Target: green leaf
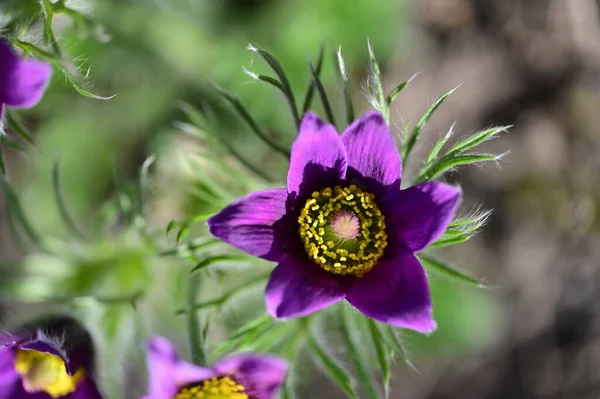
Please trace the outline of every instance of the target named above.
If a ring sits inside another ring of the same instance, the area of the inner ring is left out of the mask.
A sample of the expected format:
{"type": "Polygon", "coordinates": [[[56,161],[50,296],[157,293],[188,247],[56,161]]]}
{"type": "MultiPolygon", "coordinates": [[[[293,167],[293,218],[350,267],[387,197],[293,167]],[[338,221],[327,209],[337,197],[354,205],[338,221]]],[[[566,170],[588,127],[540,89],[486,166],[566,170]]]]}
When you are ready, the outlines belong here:
{"type": "Polygon", "coordinates": [[[13,221],[18,222],[20,226],[24,231],[27,236],[34,244],[43,249],[45,246],[41,237],[35,230],[30,223],[23,210],[18,197],[11,186],[4,177],[0,177],[0,184],[5,198],[7,211],[15,218],[13,221]]]}
{"type": "Polygon", "coordinates": [[[18,143],[11,139],[1,133],[0,134],[0,144],[1,144],[16,151],[21,151],[25,148],[18,143]]]}
{"type": "Polygon", "coordinates": [[[479,145],[484,142],[489,140],[495,137],[501,133],[507,131],[511,126],[502,126],[500,127],[495,127],[481,131],[469,136],[455,144],[447,153],[446,156],[452,156],[459,153],[463,153],[479,145]]]}
{"type": "Polygon", "coordinates": [[[273,327],[259,336],[244,347],[244,350],[258,353],[271,351],[276,346],[284,344],[286,339],[291,333],[297,329],[297,325],[292,321],[288,321],[282,322],[275,323],[273,327]]]}
{"type": "Polygon", "coordinates": [[[176,238],[176,242],[178,243],[186,237],[190,232],[190,226],[188,225],[183,225],[179,231],[178,232],[176,238]]]}
{"type": "Polygon", "coordinates": [[[180,309],[175,312],[175,315],[179,315],[187,313],[193,311],[197,311],[208,308],[216,306],[220,306],[224,304],[234,296],[240,292],[246,289],[255,284],[266,281],[270,274],[271,273],[259,276],[243,283],[232,289],[225,294],[217,298],[212,299],[199,303],[195,303],[190,306],[184,309],[180,309]]]}
{"type": "Polygon", "coordinates": [[[465,154],[463,155],[457,155],[450,158],[443,157],[438,161],[431,165],[426,165],[417,178],[417,183],[433,180],[447,171],[452,170],[460,166],[468,165],[477,163],[493,161],[494,162],[499,161],[505,154],[496,155],[494,154],[465,154]]]}
{"type": "Polygon", "coordinates": [[[335,126],[335,121],[333,113],[328,99],[324,88],[318,76],[311,63],[309,61],[309,67],[312,77],[314,86],[316,87],[318,93],[327,116],[328,120],[331,124],[335,126]]]}
{"type": "Polygon", "coordinates": [[[428,248],[438,248],[445,247],[458,244],[465,242],[473,236],[469,234],[462,234],[460,235],[444,235],[436,240],[431,244],[430,244],[428,248]]]}
{"type": "Polygon", "coordinates": [[[421,253],[417,254],[416,255],[425,268],[450,279],[454,280],[481,288],[485,288],[487,287],[472,277],[462,272],[457,270],[452,266],[432,256],[421,253]]]}
{"type": "Polygon", "coordinates": [[[72,86],[75,91],[84,96],[89,98],[106,101],[116,97],[116,95],[108,96],[103,96],[96,94],[92,92],[91,88],[86,87],[86,85],[78,80],[68,71],[66,67],[59,63],[55,63],[56,67],[61,71],[68,83],[72,86]]]}
{"type": "Polygon", "coordinates": [[[381,335],[385,340],[387,346],[391,348],[393,356],[398,355],[406,364],[412,368],[414,367],[409,359],[408,355],[396,333],[395,328],[389,325],[381,323],[376,322],[376,325],[379,330],[381,335]]]}
{"type": "MultiPolygon", "coordinates": [[[[304,114],[309,111],[311,106],[314,95],[315,84],[314,79],[311,79],[305,98],[304,104],[302,109],[304,114]]],[[[316,65],[315,72],[316,76],[320,78],[321,73],[324,59],[324,48],[325,50],[324,42],[322,42],[320,47],[316,65]]]]}
{"type": "Polygon", "coordinates": [[[343,88],[345,104],[346,112],[346,119],[347,125],[353,124],[354,118],[354,112],[352,99],[351,92],[351,86],[348,74],[345,65],[340,46],[336,53],[336,62],[338,71],[343,83],[343,88]]]}
{"type": "Polygon", "coordinates": [[[284,86],[278,80],[267,75],[258,74],[248,70],[244,69],[244,71],[247,75],[256,80],[259,80],[268,84],[276,88],[282,92],[285,96],[287,94],[284,86]]]}
{"type": "Polygon", "coordinates": [[[60,160],[58,152],[56,152],[54,159],[52,172],[53,180],[53,186],[55,197],[56,202],[61,216],[65,224],[70,231],[78,237],[83,239],[86,237],[77,226],[69,211],[62,191],[62,187],[60,177],[60,172],[59,168],[60,160]]]}
{"type": "Polygon", "coordinates": [[[341,320],[342,334],[355,371],[359,380],[364,388],[369,398],[374,399],[379,399],[379,395],[370,375],[365,365],[365,360],[358,350],[351,333],[351,328],[349,327],[350,321],[349,319],[352,315],[348,313],[354,310],[344,305],[341,314],[341,320]]]}
{"type": "Polygon", "coordinates": [[[165,233],[168,234],[174,229],[177,227],[178,223],[174,221],[170,221],[167,226],[165,230],[165,233]]]}
{"type": "Polygon", "coordinates": [[[371,319],[367,319],[369,330],[371,334],[371,338],[375,347],[380,370],[382,374],[384,385],[386,392],[388,392],[391,377],[390,372],[390,366],[388,354],[386,352],[384,346],[384,341],[382,336],[378,328],[376,323],[371,319]]]}
{"type": "Polygon", "coordinates": [[[174,248],[163,251],[158,254],[158,256],[172,256],[176,255],[182,258],[187,258],[193,255],[196,250],[212,245],[216,244],[221,241],[217,239],[212,237],[200,237],[193,240],[188,243],[180,245],[174,248]]]}
{"type": "Polygon", "coordinates": [[[240,261],[248,261],[252,259],[247,256],[243,256],[221,255],[209,257],[199,262],[189,273],[193,273],[205,268],[215,263],[223,262],[240,261]]]}
{"type": "Polygon", "coordinates": [[[427,164],[432,164],[436,159],[439,153],[450,137],[453,135],[454,131],[454,125],[453,123],[446,135],[436,142],[436,143],[430,152],[427,158],[426,163],[427,164]]]}
{"type": "Polygon", "coordinates": [[[329,376],[334,383],[351,398],[358,399],[358,396],[355,390],[354,382],[350,376],[341,366],[337,364],[335,360],[327,354],[324,350],[318,343],[312,335],[308,335],[308,346],[312,354],[319,362],[323,369],[329,376]]]}
{"type": "Polygon", "coordinates": [[[240,343],[240,341],[247,341],[248,337],[252,338],[271,328],[275,322],[271,316],[266,314],[248,323],[236,331],[231,337],[220,343],[214,351],[211,357],[214,358],[221,358],[224,354],[232,352],[240,343]]]}
{"type": "Polygon", "coordinates": [[[434,101],[417,123],[414,128],[412,132],[405,143],[402,149],[402,160],[405,165],[410,154],[421,134],[423,129],[434,113],[441,105],[458,87],[456,87],[443,95],[434,101]]]}
{"type": "Polygon", "coordinates": [[[23,125],[17,116],[13,112],[12,110],[5,109],[4,112],[8,125],[20,136],[30,144],[34,145],[34,141],[31,135],[23,125]]]}
{"type": "Polygon", "coordinates": [[[225,135],[216,133],[209,127],[218,127],[219,123],[215,119],[209,107],[207,105],[201,112],[190,104],[183,102],[180,106],[181,109],[192,122],[203,129],[207,134],[203,136],[198,128],[194,132],[187,131],[195,136],[199,136],[209,141],[213,147],[220,148],[234,156],[240,164],[260,178],[269,181],[273,180],[262,168],[258,168],[248,161],[235,149],[225,135]]]}
{"type": "Polygon", "coordinates": [[[296,126],[299,130],[300,124],[300,119],[293,92],[289,81],[281,65],[277,59],[269,53],[254,44],[249,44],[248,50],[262,58],[273,70],[279,78],[279,79],[285,90],[284,93],[287,99],[293,115],[296,126]]]}
{"type": "Polygon", "coordinates": [[[370,42],[368,40],[368,59],[369,75],[367,85],[369,92],[369,100],[374,108],[382,114],[386,122],[389,123],[390,115],[388,104],[384,92],[382,82],[380,69],[370,42]]]}
{"type": "Polygon", "coordinates": [[[390,107],[395,98],[409,85],[418,74],[419,73],[415,74],[407,80],[401,83],[392,90],[388,95],[386,99],[386,103],[388,107],[390,107]]]}
{"type": "Polygon", "coordinates": [[[448,230],[455,230],[466,233],[471,233],[477,230],[487,223],[488,220],[492,213],[492,210],[481,210],[480,208],[476,208],[467,215],[453,220],[448,226],[448,230]]]}
{"type": "Polygon", "coordinates": [[[288,158],[290,157],[290,153],[288,149],[272,141],[271,138],[266,135],[249,113],[238,98],[232,94],[228,93],[217,85],[213,84],[218,93],[228,102],[231,104],[234,109],[242,119],[259,138],[272,149],[288,158]]]}

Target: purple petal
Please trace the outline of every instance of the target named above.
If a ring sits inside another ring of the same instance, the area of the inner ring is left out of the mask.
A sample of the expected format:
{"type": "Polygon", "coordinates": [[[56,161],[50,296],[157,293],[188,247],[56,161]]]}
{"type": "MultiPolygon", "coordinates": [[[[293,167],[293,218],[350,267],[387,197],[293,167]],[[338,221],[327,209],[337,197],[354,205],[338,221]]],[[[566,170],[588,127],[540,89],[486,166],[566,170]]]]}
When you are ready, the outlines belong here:
{"type": "Polygon", "coordinates": [[[287,193],[286,189],[273,189],[250,194],[234,202],[225,208],[219,213],[208,220],[210,231],[216,237],[244,251],[261,258],[272,261],[279,261],[283,256],[282,245],[281,241],[286,234],[278,233],[282,218],[286,213],[286,207],[287,193]]]}
{"type": "Polygon", "coordinates": [[[194,382],[198,382],[210,378],[216,374],[212,370],[199,367],[181,361],[178,356],[171,342],[165,338],[159,337],[155,337],[148,343],[147,359],[149,374],[149,394],[147,397],[153,399],[170,399],[175,396],[181,386],[194,382]]]}
{"type": "Polygon", "coordinates": [[[347,279],[342,276],[336,276],[322,269],[308,260],[301,262],[290,257],[285,257],[274,270],[267,285],[265,294],[267,311],[276,318],[285,318],[305,316],[337,302],[345,297],[348,288],[345,283],[347,279]]]}
{"type": "Polygon", "coordinates": [[[365,178],[379,183],[389,189],[399,189],[401,176],[401,161],[397,146],[387,124],[381,115],[373,110],[366,113],[359,119],[352,123],[341,136],[348,156],[348,164],[347,179],[361,179],[365,178]]]}
{"type": "Polygon", "coordinates": [[[424,333],[429,333],[435,330],[436,324],[433,319],[430,294],[425,274],[423,268],[413,255],[405,255],[403,256],[394,256],[378,263],[373,269],[362,277],[356,279],[352,288],[346,298],[353,306],[370,318],[395,326],[410,329],[424,333]]]}
{"type": "Polygon", "coordinates": [[[304,117],[301,124],[298,137],[292,147],[290,165],[287,178],[288,192],[300,195],[307,195],[314,191],[335,185],[345,175],[347,163],[346,158],[346,152],[338,134],[333,126],[322,121],[315,115],[308,112],[304,117]]]}
{"type": "Polygon", "coordinates": [[[250,388],[252,393],[259,399],[270,399],[275,397],[275,395],[284,382],[288,367],[287,363],[282,359],[273,356],[245,355],[239,355],[227,358],[217,363],[215,369],[220,374],[229,374],[240,378],[239,382],[250,388]]]}
{"type": "Polygon", "coordinates": [[[14,367],[14,351],[11,349],[0,349],[0,399],[8,399],[13,398],[13,391],[17,390],[21,384],[20,377],[14,367]]]}
{"type": "Polygon", "coordinates": [[[36,105],[40,100],[49,81],[52,71],[51,66],[41,61],[18,58],[4,42],[0,40],[0,103],[5,103],[10,106],[27,108],[36,105]]]}
{"type": "Polygon", "coordinates": [[[404,190],[386,193],[381,203],[382,211],[385,216],[389,235],[398,240],[412,252],[418,252],[425,248],[443,234],[452,218],[458,205],[461,194],[460,189],[438,182],[427,182],[404,190]]]}

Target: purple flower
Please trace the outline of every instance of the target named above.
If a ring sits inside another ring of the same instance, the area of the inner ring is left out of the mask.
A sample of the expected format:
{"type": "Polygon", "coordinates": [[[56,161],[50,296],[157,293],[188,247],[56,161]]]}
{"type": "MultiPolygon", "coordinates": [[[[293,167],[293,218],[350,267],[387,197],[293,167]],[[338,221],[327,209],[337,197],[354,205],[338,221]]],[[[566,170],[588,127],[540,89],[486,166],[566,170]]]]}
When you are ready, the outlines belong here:
{"type": "Polygon", "coordinates": [[[1,119],[4,103],[8,106],[20,108],[27,108],[32,107],[39,102],[44,92],[50,78],[52,70],[49,65],[41,61],[21,58],[14,54],[7,44],[0,37],[0,117],[1,119]]]}
{"type": "Polygon", "coordinates": [[[193,399],[197,398],[210,399],[272,399],[284,381],[288,366],[284,360],[275,357],[262,355],[240,355],[229,357],[218,362],[211,368],[204,368],[182,361],[178,356],[171,342],[163,337],[154,337],[148,345],[148,365],[150,377],[149,386],[149,394],[141,399],[193,399]]]}
{"type": "Polygon", "coordinates": [[[65,318],[58,318],[46,323],[37,324],[33,333],[23,329],[17,333],[0,336],[0,399],[103,399],[91,377],[93,367],[92,363],[93,351],[88,334],[83,332],[80,327],[74,325],[75,321],[65,318]],[[78,330],[74,334],[73,327],[78,330]]]}
{"type": "Polygon", "coordinates": [[[414,255],[425,248],[444,232],[454,213],[460,199],[460,189],[438,182],[427,182],[400,191],[401,161],[397,147],[386,123],[379,113],[367,112],[340,136],[332,125],[326,124],[313,114],[305,114],[298,137],[293,145],[286,189],[273,189],[253,193],[232,203],[208,221],[211,234],[255,256],[277,263],[266,289],[266,305],[268,313],[279,318],[304,316],[344,299],[369,317],[396,326],[427,333],[435,330],[430,295],[424,270],[414,255]]]}

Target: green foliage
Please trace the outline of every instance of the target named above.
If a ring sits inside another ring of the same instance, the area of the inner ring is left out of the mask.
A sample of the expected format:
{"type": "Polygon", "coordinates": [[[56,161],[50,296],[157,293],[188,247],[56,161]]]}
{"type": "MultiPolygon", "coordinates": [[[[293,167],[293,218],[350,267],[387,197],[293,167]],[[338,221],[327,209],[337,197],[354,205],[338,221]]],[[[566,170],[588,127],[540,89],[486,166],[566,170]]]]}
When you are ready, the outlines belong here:
{"type": "Polygon", "coordinates": [[[355,120],[352,98],[352,90],[348,74],[342,54],[341,45],[336,52],[336,58],[337,69],[340,76],[342,80],[343,86],[343,94],[345,103],[346,117],[346,122],[348,126],[355,120]]]}
{"type": "MultiPolygon", "coordinates": [[[[185,194],[169,183],[166,191],[182,197],[190,194],[197,209],[168,213],[168,226],[155,229],[151,219],[154,194],[150,188],[154,178],[154,154],[135,166],[132,179],[126,164],[114,168],[114,191],[100,207],[99,231],[93,230],[91,222],[77,219],[63,174],[69,170],[64,158],[55,158],[52,169],[52,186],[60,218],[67,230],[61,239],[38,229],[27,214],[12,184],[5,179],[0,180],[7,205],[9,223],[17,233],[38,246],[43,255],[29,258],[27,266],[34,272],[47,265],[52,275],[36,286],[28,273],[20,285],[0,284],[2,297],[37,291],[31,297],[51,299],[75,306],[90,304],[103,306],[99,316],[108,343],[118,342],[124,352],[127,347],[123,325],[142,330],[141,326],[131,326],[132,319],[141,316],[137,308],[138,301],[165,302],[187,324],[193,362],[202,365],[230,353],[251,351],[280,353],[296,364],[299,350],[305,347],[327,375],[348,397],[358,398],[361,388],[370,399],[380,398],[380,389],[389,398],[392,363],[396,358],[411,366],[398,329],[370,320],[346,306],[334,307],[340,316],[335,327],[342,333],[345,354],[349,359],[358,381],[344,368],[343,361],[331,355],[330,342],[320,342],[314,323],[326,318],[319,314],[302,319],[279,322],[267,315],[258,316],[229,335],[232,326],[219,319],[243,306],[247,294],[267,281],[270,271],[263,262],[238,253],[207,235],[205,221],[219,208],[252,189],[281,181],[276,169],[253,156],[254,144],[245,149],[249,135],[288,160],[290,153],[264,109],[255,106],[252,92],[234,95],[215,83],[211,89],[197,83],[196,60],[181,68],[190,52],[183,41],[176,46],[160,43],[152,28],[160,28],[163,17],[173,29],[179,28],[172,15],[155,11],[154,18],[144,30],[142,23],[126,14],[127,27],[144,39],[131,43],[121,42],[123,53],[148,52],[158,66],[151,76],[153,84],[171,87],[181,99],[176,116],[164,112],[155,125],[128,122],[117,126],[120,134],[136,130],[173,133],[175,145],[181,140],[187,145],[185,159],[160,158],[161,166],[182,163],[192,170],[193,185],[187,181],[185,194]],[[230,112],[253,134],[236,136],[244,150],[232,144],[230,112]],[[194,70],[191,80],[161,82],[162,74],[171,68],[182,74],[194,70]],[[174,295],[181,295],[180,303],[173,304],[160,296],[167,282],[177,287],[174,295]],[[240,276],[222,266],[246,267],[250,262],[254,273],[240,276]],[[154,274],[157,284],[150,284],[154,274]],[[228,338],[220,339],[224,331],[228,338]]],[[[264,61],[270,72],[264,73],[247,72],[249,76],[274,88],[285,97],[297,129],[303,115],[313,108],[314,96],[318,96],[326,118],[335,125],[335,95],[329,95],[327,80],[334,71],[325,68],[325,47],[322,43],[315,63],[309,62],[308,86],[302,87],[303,101],[298,109],[296,72],[285,69],[274,55],[254,45],[249,45],[250,52],[264,61]]],[[[42,0],[39,17],[43,27],[43,42],[35,43],[7,28],[9,41],[27,54],[52,63],[74,90],[87,97],[105,100],[113,98],[96,95],[85,79],[87,73],[74,68],[52,26],[54,15],[63,14],[75,22],[78,30],[94,29],[98,24],[87,16],[67,6],[65,1],[42,0]]],[[[460,165],[499,159],[491,154],[467,153],[505,129],[497,128],[479,132],[458,142],[440,156],[453,130],[434,145],[416,182],[432,180],[460,165]]],[[[380,68],[370,41],[367,46],[369,75],[366,86],[368,98],[389,123],[391,106],[395,98],[408,87],[414,76],[385,95],[380,68]]],[[[489,212],[477,212],[453,221],[443,236],[431,245],[432,249],[462,243],[477,233],[489,216],[489,212]]],[[[483,286],[474,279],[426,252],[417,256],[429,271],[470,285],[483,286]]],[[[355,118],[350,76],[340,46],[336,53],[336,71],[341,80],[346,124],[351,124],[355,118]]],[[[433,114],[450,93],[435,101],[411,131],[406,123],[402,156],[405,163],[433,114]]],[[[15,112],[6,111],[6,126],[20,139],[31,144],[35,141],[15,112]]],[[[225,69],[229,60],[224,46],[210,60],[213,71],[225,69]]],[[[21,151],[23,147],[12,138],[1,136],[1,145],[21,151]]],[[[293,387],[288,382],[283,393],[284,398],[292,396],[293,387]]],[[[130,100],[131,114],[144,108],[130,100]]],[[[127,36],[127,31],[114,29],[115,37],[127,36]]],[[[110,14],[109,23],[117,24],[119,15],[110,14]]],[[[350,60],[356,59],[357,49],[349,48],[350,60]]],[[[0,151],[0,169],[5,175],[6,169],[0,151]]],[[[167,99],[156,108],[171,108],[167,99]]],[[[104,77],[111,88],[114,76],[104,77]]],[[[27,242],[23,242],[24,251],[31,251],[27,242]]],[[[379,7],[366,2],[366,8],[379,7]]]]}
{"type": "MultiPolygon", "coordinates": [[[[498,162],[508,153],[498,154],[472,153],[467,152],[506,131],[509,127],[493,127],[466,137],[455,144],[444,155],[440,156],[439,153],[453,133],[452,129],[434,145],[428,156],[425,164],[421,169],[415,182],[418,183],[437,178],[443,174],[460,166],[475,164],[483,162],[498,162]]],[[[429,114],[428,119],[431,115],[428,111],[421,121],[429,114]]],[[[436,104],[445,97],[443,95],[436,104]]]]}
{"type": "Polygon", "coordinates": [[[308,338],[308,346],[315,359],[336,385],[351,398],[356,399],[359,398],[354,387],[354,383],[352,378],[334,359],[334,358],[325,351],[313,336],[309,335],[308,338]]]}

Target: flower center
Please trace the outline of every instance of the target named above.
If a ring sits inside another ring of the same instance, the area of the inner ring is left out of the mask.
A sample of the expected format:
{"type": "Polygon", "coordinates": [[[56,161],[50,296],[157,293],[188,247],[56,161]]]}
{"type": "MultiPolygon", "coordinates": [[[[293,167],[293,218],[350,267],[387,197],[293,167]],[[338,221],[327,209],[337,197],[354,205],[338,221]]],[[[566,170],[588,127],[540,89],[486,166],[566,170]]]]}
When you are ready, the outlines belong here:
{"type": "Polygon", "coordinates": [[[14,367],[17,372],[21,377],[24,389],[29,393],[45,392],[53,398],[59,398],[67,395],[75,391],[77,385],[85,376],[85,372],[83,368],[78,369],[76,373],[72,376],[68,374],[63,360],[59,357],[53,354],[32,350],[17,350],[14,367]]]}
{"type": "Polygon", "coordinates": [[[245,392],[245,387],[228,377],[213,377],[213,378],[197,383],[189,384],[180,389],[174,399],[249,399],[249,396],[245,392]]]}
{"type": "Polygon", "coordinates": [[[307,253],[312,260],[322,268],[335,274],[345,275],[350,274],[360,277],[373,268],[381,257],[387,244],[387,236],[385,230],[385,219],[375,202],[375,196],[362,190],[353,184],[347,187],[336,186],[319,191],[315,191],[305,204],[298,219],[299,225],[299,233],[307,253]]]}

